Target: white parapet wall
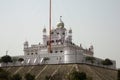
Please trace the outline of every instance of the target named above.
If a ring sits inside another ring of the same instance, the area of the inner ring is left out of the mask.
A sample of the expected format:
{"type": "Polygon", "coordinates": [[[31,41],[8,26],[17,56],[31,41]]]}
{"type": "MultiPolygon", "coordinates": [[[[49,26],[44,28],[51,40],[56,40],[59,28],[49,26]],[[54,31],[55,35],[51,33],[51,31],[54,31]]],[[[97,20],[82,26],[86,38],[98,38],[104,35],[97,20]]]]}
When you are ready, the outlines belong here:
{"type": "Polygon", "coordinates": [[[69,49],[62,53],[51,53],[36,55],[32,56],[34,55],[17,56],[18,60],[19,58],[23,58],[25,60],[21,62],[18,61],[14,63],[8,63],[7,65],[4,63],[0,63],[0,67],[9,66],[15,66],[30,65],[34,65],[49,64],[62,64],[77,63],[82,63],[96,66],[103,67],[107,68],[116,69],[116,61],[111,60],[113,64],[114,65],[105,66],[107,65],[102,65],[101,62],[102,61],[104,60],[99,58],[94,57],[95,58],[93,62],[92,63],[89,59],[87,62],[86,57],[92,57],[92,56],[83,55],[83,53],[81,52],[73,52],[75,51],[70,52],[68,52],[72,50],[69,49]]]}

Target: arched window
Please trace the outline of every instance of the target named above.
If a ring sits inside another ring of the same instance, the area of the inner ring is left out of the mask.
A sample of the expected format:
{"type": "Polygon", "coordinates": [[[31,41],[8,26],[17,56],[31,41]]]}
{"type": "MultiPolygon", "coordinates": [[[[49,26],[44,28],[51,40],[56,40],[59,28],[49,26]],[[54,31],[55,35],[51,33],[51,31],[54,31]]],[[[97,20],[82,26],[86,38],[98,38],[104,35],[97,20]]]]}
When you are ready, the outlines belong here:
{"type": "Polygon", "coordinates": [[[61,33],[64,35],[65,35],[65,33],[61,33]]]}
{"type": "Polygon", "coordinates": [[[58,51],[55,51],[56,54],[58,51]]]}
{"type": "Polygon", "coordinates": [[[61,50],[60,52],[62,53],[64,51],[61,50]]]}
{"type": "Polygon", "coordinates": [[[50,52],[51,53],[53,53],[52,49],[50,52]]]}

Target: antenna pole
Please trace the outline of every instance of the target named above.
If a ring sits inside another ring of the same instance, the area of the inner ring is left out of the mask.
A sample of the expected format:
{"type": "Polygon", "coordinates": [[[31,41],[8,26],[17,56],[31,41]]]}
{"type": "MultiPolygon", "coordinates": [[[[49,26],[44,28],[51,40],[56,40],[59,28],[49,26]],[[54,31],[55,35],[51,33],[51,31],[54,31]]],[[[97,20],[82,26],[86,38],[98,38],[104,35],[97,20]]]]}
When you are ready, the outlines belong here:
{"type": "Polygon", "coordinates": [[[49,15],[49,51],[51,54],[51,0],[50,0],[50,4],[49,15]]]}
{"type": "Polygon", "coordinates": [[[8,55],[8,51],[6,51],[6,57],[8,55]]]}

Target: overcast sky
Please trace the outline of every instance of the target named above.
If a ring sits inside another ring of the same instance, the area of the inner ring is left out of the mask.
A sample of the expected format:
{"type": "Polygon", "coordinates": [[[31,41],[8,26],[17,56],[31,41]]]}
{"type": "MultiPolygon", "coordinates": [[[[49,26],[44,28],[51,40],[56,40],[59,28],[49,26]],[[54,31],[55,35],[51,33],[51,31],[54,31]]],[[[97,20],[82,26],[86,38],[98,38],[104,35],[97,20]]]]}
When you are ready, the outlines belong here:
{"type": "MultiPolygon", "coordinates": [[[[62,16],[62,20],[64,21],[66,29],[67,28],[68,29],[72,28],[73,32],[73,40],[77,45],[82,44],[84,48],[89,48],[90,44],[94,46],[94,56],[101,58],[109,58],[117,61],[117,67],[119,67],[120,69],[120,0],[52,0],[52,26],[55,28],[60,16],[62,16]]],[[[6,51],[7,50],[8,50],[8,54],[12,56],[19,55],[23,55],[23,43],[27,40],[31,46],[32,43],[33,44],[38,44],[40,41],[42,44],[42,30],[44,27],[48,28],[49,19],[49,0],[0,0],[0,56],[1,56],[5,55],[6,51]]]]}

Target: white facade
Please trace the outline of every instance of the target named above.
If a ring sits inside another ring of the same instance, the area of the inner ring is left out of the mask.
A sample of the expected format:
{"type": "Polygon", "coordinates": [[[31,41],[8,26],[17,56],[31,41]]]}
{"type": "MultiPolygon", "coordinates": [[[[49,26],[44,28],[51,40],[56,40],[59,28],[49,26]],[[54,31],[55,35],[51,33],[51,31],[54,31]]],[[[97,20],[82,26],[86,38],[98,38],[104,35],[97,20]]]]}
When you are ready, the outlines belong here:
{"type": "Polygon", "coordinates": [[[42,44],[34,45],[29,46],[29,43],[26,41],[24,44],[24,50],[25,60],[28,60],[25,62],[31,62],[31,64],[35,62],[40,64],[39,62],[44,58],[46,57],[50,59],[46,62],[49,64],[67,63],[78,63],[82,61],[84,56],[85,55],[89,56],[93,56],[94,52],[93,51],[93,46],[88,49],[84,49],[80,44],[80,46],[76,45],[72,42],[72,29],[67,30],[64,25],[63,20],[62,22],[61,18],[56,27],[56,28],[51,30],[51,53],[49,53],[48,48],[49,48],[49,44],[50,40],[49,39],[49,35],[47,35],[47,31],[45,27],[43,30],[43,42],[42,44]]]}
{"type": "MultiPolygon", "coordinates": [[[[64,24],[62,20],[60,18],[60,22],[57,24],[56,28],[51,30],[51,51],[47,50],[49,49],[49,44],[50,40],[49,39],[49,35],[47,35],[47,31],[45,27],[43,30],[43,42],[41,45],[40,43],[36,45],[31,45],[30,47],[28,42],[27,40],[24,44],[24,55],[22,56],[17,56],[19,57],[15,56],[19,59],[19,58],[23,58],[25,60],[21,62],[18,61],[16,64],[13,65],[13,63],[10,63],[9,66],[13,66],[28,65],[32,65],[49,64],[63,64],[74,63],[78,63],[91,64],[96,66],[105,67],[107,67],[103,65],[100,63],[104,60],[97,58],[96,58],[92,55],[94,55],[94,49],[92,45],[88,49],[84,49],[81,44],[79,46],[73,43],[72,40],[72,29],[67,30],[64,26],[64,24]],[[94,63],[90,61],[88,61],[87,62],[86,57],[91,57],[95,58],[95,59],[94,63]]],[[[109,66],[108,68],[116,69],[116,62],[114,61],[112,61],[113,65],[109,66]]],[[[1,65],[4,66],[4,64],[1,65]]]]}

